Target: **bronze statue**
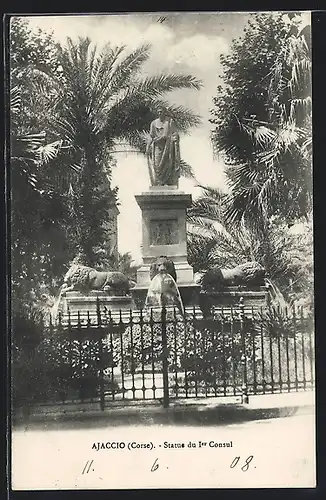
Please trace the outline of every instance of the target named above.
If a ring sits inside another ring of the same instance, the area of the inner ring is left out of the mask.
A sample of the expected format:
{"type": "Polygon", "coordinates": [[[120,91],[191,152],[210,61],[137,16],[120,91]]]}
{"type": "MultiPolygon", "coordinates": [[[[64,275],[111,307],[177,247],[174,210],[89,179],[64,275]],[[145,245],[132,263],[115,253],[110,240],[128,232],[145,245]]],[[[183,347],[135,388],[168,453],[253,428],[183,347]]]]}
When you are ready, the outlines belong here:
{"type": "Polygon", "coordinates": [[[161,186],[165,185],[178,186],[178,181],[180,174],[180,161],[179,136],[175,124],[164,109],[160,107],[158,114],[158,118],[153,121],[150,126],[150,138],[148,142],[146,152],[148,164],[151,186],[161,186]]]}

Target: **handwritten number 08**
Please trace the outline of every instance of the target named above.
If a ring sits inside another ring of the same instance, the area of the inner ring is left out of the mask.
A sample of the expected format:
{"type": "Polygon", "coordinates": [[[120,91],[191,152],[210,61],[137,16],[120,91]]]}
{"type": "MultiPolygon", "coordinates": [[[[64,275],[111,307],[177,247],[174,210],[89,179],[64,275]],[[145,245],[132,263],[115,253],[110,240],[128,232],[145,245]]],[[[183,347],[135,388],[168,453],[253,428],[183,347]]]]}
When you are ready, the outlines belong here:
{"type": "MultiPolygon", "coordinates": [[[[244,465],[241,468],[241,470],[245,472],[249,469],[249,465],[253,458],[253,457],[251,454],[246,460],[244,465]]],[[[230,466],[230,468],[232,468],[236,467],[240,459],[239,455],[238,457],[235,457],[230,466]]]]}

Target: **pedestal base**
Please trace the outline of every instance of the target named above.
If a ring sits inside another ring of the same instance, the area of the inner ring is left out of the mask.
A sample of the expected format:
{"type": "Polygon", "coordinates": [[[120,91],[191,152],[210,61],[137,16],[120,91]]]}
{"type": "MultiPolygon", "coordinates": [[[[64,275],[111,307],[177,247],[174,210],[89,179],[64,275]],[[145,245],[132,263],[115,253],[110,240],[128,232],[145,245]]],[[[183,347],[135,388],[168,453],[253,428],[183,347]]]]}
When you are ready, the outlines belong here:
{"type": "Polygon", "coordinates": [[[256,289],[255,290],[242,287],[235,287],[226,287],[222,290],[218,292],[211,292],[201,291],[199,295],[199,301],[200,307],[204,315],[209,315],[212,307],[218,308],[221,307],[226,308],[225,311],[227,311],[227,308],[233,307],[238,308],[241,298],[243,300],[243,304],[247,312],[251,309],[259,309],[267,306],[269,299],[269,295],[268,288],[263,286],[256,289]]]}
{"type": "Polygon", "coordinates": [[[87,293],[83,292],[72,291],[67,293],[62,299],[63,319],[65,323],[70,315],[71,324],[76,324],[78,320],[78,313],[81,323],[85,323],[89,319],[93,322],[98,320],[98,305],[100,311],[101,317],[110,311],[115,314],[120,311],[128,311],[136,306],[135,305],[132,296],[113,296],[104,291],[91,291],[87,293]]]}
{"type": "MultiPolygon", "coordinates": [[[[170,255],[169,257],[174,263],[177,277],[177,281],[176,282],[178,286],[185,285],[194,284],[194,276],[193,269],[186,261],[180,262],[175,262],[174,257],[170,255]]],[[[145,264],[137,270],[137,286],[148,286],[150,283],[150,264],[145,264]]],[[[152,262],[155,260],[153,257],[152,262]]]]}
{"type": "Polygon", "coordinates": [[[159,256],[165,256],[173,261],[176,269],[177,281],[177,286],[194,284],[194,275],[192,267],[188,264],[187,257],[186,218],[186,210],[191,204],[191,195],[180,191],[175,188],[170,188],[166,186],[160,186],[136,196],[136,200],[142,212],[142,252],[143,264],[137,273],[137,285],[141,287],[150,285],[150,266],[159,256]]]}
{"type": "MultiPolygon", "coordinates": [[[[192,307],[197,306],[199,302],[199,296],[201,288],[199,285],[192,283],[188,284],[184,284],[178,285],[178,289],[180,293],[183,305],[185,309],[192,307]]],[[[148,286],[144,285],[137,285],[131,290],[132,294],[135,305],[137,309],[144,309],[145,301],[148,290],[148,286]]]]}

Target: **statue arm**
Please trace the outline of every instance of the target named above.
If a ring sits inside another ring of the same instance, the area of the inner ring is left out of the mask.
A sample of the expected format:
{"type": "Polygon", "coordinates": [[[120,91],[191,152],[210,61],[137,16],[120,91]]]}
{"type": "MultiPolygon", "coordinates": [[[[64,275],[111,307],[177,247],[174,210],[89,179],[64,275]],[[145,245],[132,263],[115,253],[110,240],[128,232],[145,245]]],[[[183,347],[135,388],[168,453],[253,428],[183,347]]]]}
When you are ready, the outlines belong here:
{"type": "Polygon", "coordinates": [[[155,139],[156,135],[155,132],[154,123],[152,122],[150,126],[149,138],[148,139],[146,148],[146,152],[149,153],[150,149],[150,147],[153,143],[155,139]]]}
{"type": "Polygon", "coordinates": [[[170,125],[170,133],[172,138],[175,142],[178,141],[179,141],[179,134],[175,123],[171,118],[170,125]]]}

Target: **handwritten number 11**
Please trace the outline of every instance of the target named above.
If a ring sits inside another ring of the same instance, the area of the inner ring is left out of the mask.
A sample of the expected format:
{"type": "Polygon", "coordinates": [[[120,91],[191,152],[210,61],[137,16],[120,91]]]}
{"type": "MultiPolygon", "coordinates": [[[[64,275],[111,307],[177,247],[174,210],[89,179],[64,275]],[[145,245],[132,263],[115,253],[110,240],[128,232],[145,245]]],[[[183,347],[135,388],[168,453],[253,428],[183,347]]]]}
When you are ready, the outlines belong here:
{"type": "MultiPolygon", "coordinates": [[[[249,465],[253,458],[253,456],[251,455],[246,459],[245,463],[241,468],[242,471],[245,472],[249,469],[249,465]]],[[[230,466],[230,468],[232,468],[236,467],[240,459],[239,455],[238,457],[235,457],[230,466]]]]}
{"type": "MultiPolygon", "coordinates": [[[[92,465],[94,461],[92,459],[91,462],[87,461],[82,472],[82,474],[89,473],[91,469],[92,465]]],[[[94,470],[93,468],[92,470],[94,470]]]]}

